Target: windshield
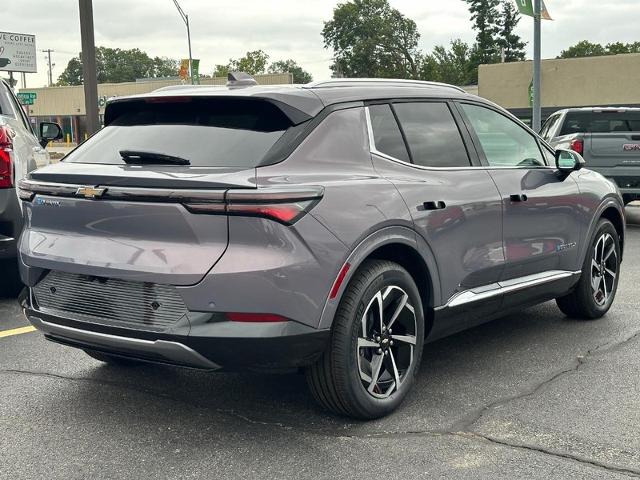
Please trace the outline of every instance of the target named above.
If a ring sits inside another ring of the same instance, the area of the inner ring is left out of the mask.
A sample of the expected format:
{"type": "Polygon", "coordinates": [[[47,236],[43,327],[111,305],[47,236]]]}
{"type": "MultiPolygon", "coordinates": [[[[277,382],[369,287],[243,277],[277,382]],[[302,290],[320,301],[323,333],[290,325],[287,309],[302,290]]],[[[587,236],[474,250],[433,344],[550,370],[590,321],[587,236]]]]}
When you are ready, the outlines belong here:
{"type": "Polygon", "coordinates": [[[222,99],[181,97],[164,99],[150,99],[146,101],[124,102],[117,106],[118,116],[107,126],[67,156],[63,162],[106,164],[126,164],[119,152],[124,151],[154,152],[188,160],[191,166],[201,166],[253,168],[259,164],[266,154],[291,126],[289,119],[275,106],[265,101],[246,99],[222,99]]]}

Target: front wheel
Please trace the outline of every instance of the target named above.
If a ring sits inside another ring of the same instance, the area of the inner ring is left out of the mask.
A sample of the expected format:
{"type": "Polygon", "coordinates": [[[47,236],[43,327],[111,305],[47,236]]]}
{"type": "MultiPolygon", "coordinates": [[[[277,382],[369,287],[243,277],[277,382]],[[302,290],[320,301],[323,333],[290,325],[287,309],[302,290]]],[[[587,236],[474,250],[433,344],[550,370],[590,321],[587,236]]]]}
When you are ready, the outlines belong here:
{"type": "Polygon", "coordinates": [[[608,219],[600,219],[583,265],[581,277],[574,291],[570,294],[556,300],[558,306],[568,317],[580,319],[597,319],[603,317],[610,308],[616,295],[620,271],[621,252],[618,234],[613,225],[608,219]]]}
{"type": "Polygon", "coordinates": [[[361,419],[373,419],[387,415],[398,407],[412,387],[420,364],[424,341],[424,317],[420,295],[414,281],[408,272],[398,264],[389,261],[371,260],[364,263],[351,280],[342,298],[335,317],[330,345],[319,361],[306,370],[307,381],[314,398],[325,408],[339,414],[361,419]]]}

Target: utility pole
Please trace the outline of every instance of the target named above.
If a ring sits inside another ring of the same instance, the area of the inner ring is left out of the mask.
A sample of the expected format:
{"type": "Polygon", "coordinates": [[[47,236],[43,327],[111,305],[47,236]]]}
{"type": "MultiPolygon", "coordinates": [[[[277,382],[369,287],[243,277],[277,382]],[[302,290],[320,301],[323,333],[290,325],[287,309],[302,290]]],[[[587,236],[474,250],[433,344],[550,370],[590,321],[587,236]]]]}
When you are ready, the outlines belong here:
{"type": "Polygon", "coordinates": [[[534,131],[539,132],[541,128],[541,6],[542,0],[534,0],[534,51],[533,74],[533,104],[532,127],[534,131]]]}
{"type": "Polygon", "coordinates": [[[85,104],[87,133],[90,135],[98,131],[100,127],[99,123],[98,106],[97,83],[94,30],[92,6],[92,0],[79,0],[79,10],[81,38],[85,104]]]}
{"type": "Polygon", "coordinates": [[[52,68],[51,53],[56,51],[50,49],[46,49],[41,51],[44,53],[47,53],[48,59],[48,76],[49,82],[48,80],[48,85],[50,88],[53,84],[52,77],[52,68]]]}
{"type": "Polygon", "coordinates": [[[174,3],[181,17],[185,23],[187,31],[188,46],[189,54],[189,75],[191,79],[191,83],[193,86],[194,82],[192,68],[192,55],[190,34],[190,30],[189,19],[188,15],[184,13],[177,0],[173,0],[174,3]]]}

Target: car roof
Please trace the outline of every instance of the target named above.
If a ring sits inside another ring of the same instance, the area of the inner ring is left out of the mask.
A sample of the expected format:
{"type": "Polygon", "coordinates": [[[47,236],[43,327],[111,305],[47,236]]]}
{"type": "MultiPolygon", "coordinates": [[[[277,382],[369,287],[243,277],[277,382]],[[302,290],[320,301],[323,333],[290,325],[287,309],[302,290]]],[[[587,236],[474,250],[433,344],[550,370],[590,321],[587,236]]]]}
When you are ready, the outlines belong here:
{"type": "Polygon", "coordinates": [[[381,79],[335,79],[303,85],[243,86],[209,86],[177,85],[166,87],[148,93],[110,99],[109,104],[149,98],[189,96],[198,97],[227,97],[260,98],[287,105],[299,111],[303,116],[314,117],[325,107],[339,103],[388,99],[409,98],[476,98],[458,87],[440,83],[409,80],[381,79]]]}
{"type": "Polygon", "coordinates": [[[599,113],[602,112],[636,112],[640,111],[640,108],[636,107],[626,107],[622,106],[618,107],[612,106],[606,106],[602,107],[578,107],[563,109],[554,113],[565,113],[586,112],[584,113],[595,112],[599,113]]]}

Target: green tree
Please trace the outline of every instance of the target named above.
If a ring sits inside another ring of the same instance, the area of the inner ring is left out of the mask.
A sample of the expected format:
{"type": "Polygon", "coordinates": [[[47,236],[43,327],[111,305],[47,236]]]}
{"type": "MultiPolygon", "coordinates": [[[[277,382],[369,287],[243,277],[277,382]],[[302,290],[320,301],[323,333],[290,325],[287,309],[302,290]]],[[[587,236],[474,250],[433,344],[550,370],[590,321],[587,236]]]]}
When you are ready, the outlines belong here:
{"type": "MultiPolygon", "coordinates": [[[[136,48],[127,50],[116,48],[96,47],[96,61],[97,79],[99,83],[116,83],[134,81],[139,78],[176,76],[178,72],[178,61],[163,57],[150,58],[146,53],[136,48]]],[[[58,79],[58,85],[79,85],[83,83],[82,64],[82,52],[76,57],[71,59],[58,79]]]]}
{"type": "Polygon", "coordinates": [[[280,60],[272,63],[269,67],[269,73],[291,73],[293,76],[293,83],[300,84],[310,83],[313,79],[311,75],[301,67],[292,59],[287,60],[280,60]]]}
{"type": "Polygon", "coordinates": [[[459,39],[451,41],[450,50],[442,46],[436,46],[431,54],[425,55],[422,59],[420,66],[420,79],[425,80],[442,82],[457,85],[468,85],[473,80],[473,66],[471,58],[472,48],[466,43],[459,39]]]}
{"type": "Polygon", "coordinates": [[[515,30],[521,18],[519,12],[513,4],[511,0],[503,0],[501,6],[501,15],[499,21],[499,27],[497,44],[504,52],[505,62],[521,61],[525,60],[525,49],[526,43],[522,41],[521,37],[515,34],[515,30]]]}
{"type": "Polygon", "coordinates": [[[574,58],[579,57],[600,56],[607,55],[607,49],[600,44],[590,42],[586,40],[583,40],[565,50],[563,50],[558,58],[574,58]]]}
{"type": "Polygon", "coordinates": [[[498,38],[500,30],[499,22],[500,20],[500,14],[498,8],[500,4],[500,0],[463,0],[468,4],[474,29],[477,33],[475,46],[471,55],[473,60],[476,65],[493,63],[499,62],[499,53],[498,38]]]}
{"type": "Polygon", "coordinates": [[[420,52],[417,47],[420,36],[415,22],[390,6],[387,0],[353,0],[338,5],[333,12],[333,18],[324,24],[322,34],[326,48],[331,48],[334,52],[334,63],[331,67],[335,74],[348,77],[417,78],[418,74],[420,52]]]}
{"type": "Polygon", "coordinates": [[[227,65],[217,64],[214,73],[214,77],[225,77],[231,71],[239,71],[247,73],[251,75],[265,74],[269,56],[261,50],[247,52],[245,56],[238,59],[230,59],[227,65]]]}

